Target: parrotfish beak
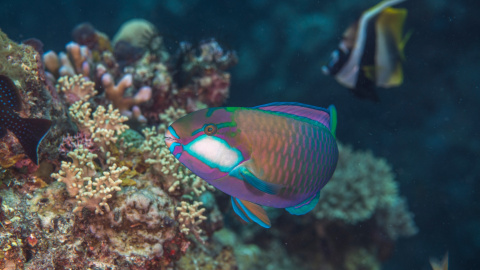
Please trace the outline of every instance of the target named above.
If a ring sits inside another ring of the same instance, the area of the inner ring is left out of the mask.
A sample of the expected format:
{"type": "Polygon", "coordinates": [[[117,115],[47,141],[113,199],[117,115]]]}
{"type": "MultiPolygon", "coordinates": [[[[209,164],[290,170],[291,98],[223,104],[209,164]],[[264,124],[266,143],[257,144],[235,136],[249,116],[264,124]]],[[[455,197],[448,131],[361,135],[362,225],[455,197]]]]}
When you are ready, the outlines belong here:
{"type": "Polygon", "coordinates": [[[178,140],[180,139],[176,133],[172,126],[169,126],[165,134],[165,142],[171,153],[178,159],[181,155],[183,151],[183,147],[181,143],[180,144],[178,140]]]}

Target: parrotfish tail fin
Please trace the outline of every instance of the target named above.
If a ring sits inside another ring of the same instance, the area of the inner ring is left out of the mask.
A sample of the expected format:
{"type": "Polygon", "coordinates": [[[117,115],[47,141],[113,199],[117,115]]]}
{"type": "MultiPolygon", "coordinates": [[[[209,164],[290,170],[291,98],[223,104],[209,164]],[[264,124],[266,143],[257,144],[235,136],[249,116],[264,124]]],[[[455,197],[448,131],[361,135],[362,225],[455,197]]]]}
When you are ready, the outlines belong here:
{"type": "Polygon", "coordinates": [[[303,215],[311,211],[317,204],[319,200],[320,196],[320,190],[318,193],[312,196],[296,206],[285,208],[290,214],[297,215],[303,215]]]}
{"type": "Polygon", "coordinates": [[[333,104],[328,107],[330,114],[330,130],[333,136],[336,138],[337,119],[337,112],[336,108],[333,104]]]}
{"type": "Polygon", "coordinates": [[[232,197],[231,196],[232,205],[235,212],[238,216],[248,223],[252,221],[256,223],[265,228],[271,228],[271,223],[265,211],[261,206],[251,202],[232,197]]]}
{"type": "Polygon", "coordinates": [[[384,84],[389,87],[401,85],[403,81],[403,72],[401,62],[404,57],[403,49],[407,41],[403,35],[403,28],[407,13],[407,9],[386,8],[379,16],[377,21],[379,34],[386,36],[390,41],[388,46],[392,48],[392,54],[396,51],[397,55],[393,55],[394,56],[392,61],[396,61],[394,70],[391,74],[389,80],[384,84]]]}
{"type": "Polygon", "coordinates": [[[52,123],[50,120],[44,119],[27,119],[19,118],[18,128],[12,130],[22,146],[26,155],[36,164],[38,164],[38,158],[37,153],[38,147],[40,143],[47,133],[52,123]]]}

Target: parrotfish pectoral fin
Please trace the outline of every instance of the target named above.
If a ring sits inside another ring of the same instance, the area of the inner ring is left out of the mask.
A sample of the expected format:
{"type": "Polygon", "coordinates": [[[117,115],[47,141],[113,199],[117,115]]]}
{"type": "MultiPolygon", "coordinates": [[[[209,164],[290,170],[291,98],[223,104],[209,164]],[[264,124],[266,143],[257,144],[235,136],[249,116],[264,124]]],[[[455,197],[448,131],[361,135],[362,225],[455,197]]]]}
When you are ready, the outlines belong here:
{"type": "Polygon", "coordinates": [[[244,162],[233,169],[229,174],[231,176],[245,181],[252,186],[261,191],[265,193],[274,195],[279,193],[280,191],[284,186],[279,184],[270,183],[262,180],[258,178],[246,167],[244,162]]]}
{"type": "Polygon", "coordinates": [[[19,129],[12,130],[22,146],[26,155],[36,164],[38,164],[38,157],[37,155],[38,147],[40,143],[47,133],[52,123],[50,120],[44,119],[27,119],[19,118],[19,125],[22,130],[17,130],[19,129]]]}
{"type": "Polygon", "coordinates": [[[323,108],[294,102],[276,102],[254,107],[253,108],[259,109],[267,111],[277,112],[305,118],[322,123],[324,125],[328,128],[330,128],[330,115],[328,110],[323,108]]]}
{"type": "Polygon", "coordinates": [[[253,221],[261,226],[265,228],[271,228],[271,223],[265,211],[261,206],[251,202],[232,197],[232,205],[236,214],[240,216],[244,220],[247,222],[253,221]]]}
{"type": "Polygon", "coordinates": [[[303,215],[311,211],[317,204],[319,200],[320,196],[320,190],[318,193],[307,199],[301,203],[295,206],[291,207],[285,208],[290,214],[297,215],[303,215]]]}

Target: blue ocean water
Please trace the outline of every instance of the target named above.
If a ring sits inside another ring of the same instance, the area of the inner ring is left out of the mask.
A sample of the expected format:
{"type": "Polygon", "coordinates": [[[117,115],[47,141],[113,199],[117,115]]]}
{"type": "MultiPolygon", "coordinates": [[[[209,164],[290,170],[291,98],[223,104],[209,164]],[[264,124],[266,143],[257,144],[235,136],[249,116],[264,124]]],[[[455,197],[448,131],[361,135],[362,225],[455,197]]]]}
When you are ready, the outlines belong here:
{"type": "MultiPolygon", "coordinates": [[[[408,1],[400,5],[409,11],[405,29],[413,31],[405,49],[404,82],[400,87],[389,89],[378,89],[379,102],[358,99],[330,77],[322,75],[321,66],[327,61],[331,51],[336,48],[343,31],[364,11],[378,2],[348,0],[326,1],[274,1],[270,0],[226,1],[89,1],[19,1],[2,1],[0,12],[0,27],[11,39],[19,41],[32,37],[42,40],[45,50],[61,51],[71,38],[71,30],[80,22],[90,22],[98,29],[112,37],[123,22],[132,18],[144,18],[153,23],[172,44],[184,40],[194,43],[213,36],[228,49],[237,51],[240,63],[231,70],[232,78],[228,106],[252,106],[277,101],[295,101],[324,107],[334,103],[338,110],[338,124],[337,137],[344,143],[352,145],[356,149],[370,149],[376,156],[385,157],[394,169],[401,193],[406,199],[419,231],[415,236],[397,240],[392,257],[383,263],[383,269],[430,269],[428,261],[431,256],[439,258],[448,251],[452,269],[480,269],[480,206],[478,196],[480,189],[480,81],[478,64],[480,39],[478,34],[480,1],[450,1],[442,0],[408,1]]],[[[285,230],[281,238],[288,244],[290,238],[295,238],[295,230],[285,230]]],[[[293,249],[288,251],[292,257],[298,256],[293,249]]]]}

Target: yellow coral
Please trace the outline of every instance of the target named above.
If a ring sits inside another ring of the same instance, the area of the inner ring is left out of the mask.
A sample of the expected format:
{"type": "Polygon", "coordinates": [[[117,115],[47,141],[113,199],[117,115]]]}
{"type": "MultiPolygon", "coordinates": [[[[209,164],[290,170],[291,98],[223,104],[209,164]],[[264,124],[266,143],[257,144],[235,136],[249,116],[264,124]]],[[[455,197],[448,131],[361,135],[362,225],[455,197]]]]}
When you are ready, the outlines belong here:
{"type": "Polygon", "coordinates": [[[214,190],[213,186],[204,181],[194,174],[180,163],[169,151],[165,144],[163,133],[158,133],[154,127],[150,128],[147,128],[142,131],[145,137],[145,139],[139,149],[144,155],[145,162],[151,165],[151,169],[156,173],[162,175],[164,180],[167,184],[168,190],[169,193],[173,193],[182,187],[184,188],[184,193],[192,192],[199,197],[205,190],[214,190]]]}
{"type": "Polygon", "coordinates": [[[90,103],[79,101],[70,106],[69,113],[72,118],[76,123],[80,131],[90,133],[93,140],[99,147],[102,152],[106,152],[106,146],[116,142],[119,135],[123,133],[129,127],[123,123],[128,120],[126,116],[121,116],[119,111],[116,109],[110,104],[107,109],[103,106],[98,106],[95,112],[92,115],[92,110],[90,107],[90,103]]]}
{"type": "Polygon", "coordinates": [[[85,101],[97,94],[97,91],[94,89],[95,85],[93,82],[89,81],[81,75],[75,75],[73,76],[64,76],[58,79],[58,84],[56,85],[57,91],[64,93],[65,98],[68,103],[71,104],[81,100],[85,101]]]}
{"type": "Polygon", "coordinates": [[[77,204],[73,211],[75,212],[80,210],[84,207],[94,210],[96,214],[103,214],[102,206],[108,212],[111,210],[107,202],[115,192],[121,190],[120,186],[123,181],[119,179],[122,173],[129,169],[125,166],[119,168],[116,164],[111,165],[108,171],[104,171],[101,176],[95,177],[98,174],[93,163],[93,159],[97,158],[97,155],[90,152],[82,146],[67,154],[74,161],[70,162],[62,161],[61,168],[58,173],[54,173],[50,176],[66,184],[67,191],[70,197],[75,197],[77,204]]]}
{"type": "Polygon", "coordinates": [[[199,209],[198,207],[204,203],[198,201],[192,204],[188,203],[189,202],[182,201],[180,206],[175,209],[179,211],[178,218],[180,225],[180,231],[186,235],[193,233],[197,239],[203,242],[200,236],[203,230],[198,227],[199,223],[200,224],[208,218],[202,215],[206,208],[199,209]]]}

